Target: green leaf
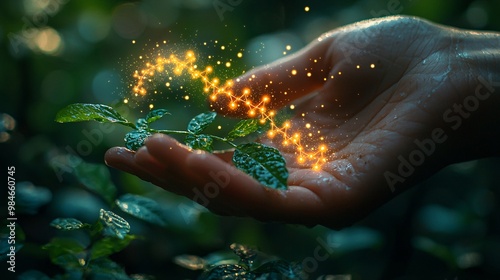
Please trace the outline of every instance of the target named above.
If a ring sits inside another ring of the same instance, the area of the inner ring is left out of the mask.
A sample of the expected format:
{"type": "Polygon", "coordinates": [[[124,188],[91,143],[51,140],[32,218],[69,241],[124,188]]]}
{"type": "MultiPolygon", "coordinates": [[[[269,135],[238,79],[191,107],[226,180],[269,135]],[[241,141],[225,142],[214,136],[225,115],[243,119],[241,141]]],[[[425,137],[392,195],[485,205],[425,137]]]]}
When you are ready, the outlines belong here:
{"type": "Polygon", "coordinates": [[[237,123],[233,129],[228,133],[228,139],[233,139],[237,138],[244,137],[258,130],[259,128],[259,120],[257,119],[247,119],[241,121],[237,123]]]}
{"type": "Polygon", "coordinates": [[[192,270],[201,270],[206,268],[207,264],[207,262],[202,258],[197,256],[191,255],[179,255],[181,256],[176,256],[174,259],[174,263],[182,267],[192,270]]]}
{"type": "Polygon", "coordinates": [[[54,238],[47,244],[42,247],[42,249],[47,250],[52,263],[59,265],[67,269],[69,268],[76,269],[84,265],[85,254],[84,252],[85,250],[83,246],[74,239],[62,238],[54,238]]]}
{"type": "Polygon", "coordinates": [[[165,115],[170,115],[170,113],[165,109],[155,109],[157,110],[153,110],[148,113],[145,119],[146,119],[147,123],[151,123],[158,120],[164,116],[165,115]]]}
{"type": "Polygon", "coordinates": [[[233,162],[235,166],[251,176],[265,186],[276,189],[287,189],[288,171],[286,167],[286,163],[283,157],[277,149],[258,143],[248,143],[237,146],[233,156],[233,162]]]}
{"type": "Polygon", "coordinates": [[[187,126],[188,131],[197,134],[203,131],[209,124],[213,122],[217,114],[216,112],[206,112],[208,113],[203,113],[196,116],[188,123],[188,128],[187,126]]]}
{"type": "Polygon", "coordinates": [[[126,273],[125,269],[120,266],[120,265],[113,261],[108,258],[99,258],[89,263],[89,275],[88,279],[114,280],[131,280],[126,273]]]}
{"type": "Polygon", "coordinates": [[[163,227],[166,225],[162,215],[163,212],[161,206],[155,201],[149,198],[137,195],[129,194],[125,194],[115,201],[116,203],[121,210],[133,216],[138,218],[163,227]]]}
{"type": "Polygon", "coordinates": [[[16,186],[16,203],[19,207],[19,211],[30,214],[36,214],[39,208],[44,205],[50,202],[52,198],[52,193],[48,188],[35,186],[30,182],[19,182],[16,186]]]}
{"type": "Polygon", "coordinates": [[[188,134],[185,139],[185,141],[186,145],[194,149],[202,150],[210,152],[212,152],[213,148],[212,147],[213,139],[210,135],[202,134],[188,134]]]}
{"type": "Polygon", "coordinates": [[[128,222],[124,219],[113,212],[102,209],[101,208],[99,220],[102,222],[104,226],[103,233],[108,236],[116,237],[122,239],[124,239],[130,230],[130,226],[128,222]]]}
{"type": "Polygon", "coordinates": [[[114,237],[105,237],[101,239],[96,241],[92,247],[90,253],[91,255],[90,260],[93,260],[111,255],[122,250],[129,245],[132,240],[136,239],[136,236],[132,235],[127,235],[122,239],[114,237]]]}
{"type": "Polygon", "coordinates": [[[151,136],[151,133],[145,130],[141,129],[139,130],[135,130],[130,132],[126,134],[124,140],[127,148],[133,150],[137,150],[144,145],[144,141],[148,138],[147,137],[151,136]]]}
{"type": "Polygon", "coordinates": [[[145,118],[141,118],[137,119],[136,123],[136,127],[140,130],[146,130],[149,126],[148,127],[148,123],[145,118]]]}
{"type": "Polygon", "coordinates": [[[224,264],[215,267],[212,269],[202,274],[198,279],[201,280],[205,280],[234,279],[256,279],[256,275],[248,271],[244,266],[236,264],[224,264]]]}
{"type": "Polygon", "coordinates": [[[61,123],[74,122],[87,121],[92,120],[104,123],[106,122],[123,124],[124,125],[135,128],[134,124],[131,123],[118,113],[116,110],[109,106],[101,104],[91,104],[78,103],[74,104],[71,104],[64,108],[59,111],[56,116],[55,121],[61,123]]]}
{"type": "Polygon", "coordinates": [[[82,161],[81,163],[77,165],[74,169],[75,173],[74,173],[80,183],[90,190],[98,194],[103,197],[105,201],[111,205],[115,199],[116,193],[116,186],[112,182],[110,176],[109,170],[105,165],[101,164],[93,164],[82,161]]]}
{"type": "Polygon", "coordinates": [[[83,228],[90,227],[90,225],[82,223],[82,222],[76,219],[72,218],[55,218],[49,225],[58,229],[66,231],[75,230],[83,228]]]}

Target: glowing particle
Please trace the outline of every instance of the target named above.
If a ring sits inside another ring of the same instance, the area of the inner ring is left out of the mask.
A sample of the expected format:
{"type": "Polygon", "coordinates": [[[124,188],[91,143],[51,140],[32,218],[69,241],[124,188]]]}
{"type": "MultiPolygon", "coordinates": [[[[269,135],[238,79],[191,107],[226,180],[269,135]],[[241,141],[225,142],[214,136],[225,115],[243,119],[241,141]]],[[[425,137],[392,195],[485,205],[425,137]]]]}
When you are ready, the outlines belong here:
{"type": "Polygon", "coordinates": [[[308,123],[304,126],[308,129],[311,128],[311,124],[309,123],[308,123]]]}
{"type": "Polygon", "coordinates": [[[154,107],[153,103],[152,105],[151,103],[149,106],[150,109],[153,109],[154,107]]]}
{"type": "Polygon", "coordinates": [[[242,58],[243,54],[240,52],[238,52],[237,55],[238,58],[242,58]]]}
{"type": "Polygon", "coordinates": [[[184,98],[185,100],[189,100],[190,99],[189,95],[185,95],[184,98]]]}
{"type": "Polygon", "coordinates": [[[374,69],[372,68],[375,68],[375,64],[372,64],[371,63],[370,68],[374,69]]]}
{"type": "Polygon", "coordinates": [[[293,105],[290,105],[290,109],[292,110],[295,109],[295,105],[291,104],[293,105]]]}
{"type": "Polygon", "coordinates": [[[307,77],[311,77],[312,75],[311,71],[310,73],[309,71],[307,74],[307,77]]]}
{"type": "Polygon", "coordinates": [[[231,63],[230,62],[226,62],[225,65],[227,67],[231,67],[231,63]]]}
{"type": "Polygon", "coordinates": [[[137,42],[134,40],[132,40],[132,44],[135,44],[137,42]]]}
{"type": "Polygon", "coordinates": [[[286,48],[286,50],[289,50],[287,51],[291,50],[291,46],[289,45],[287,45],[286,48]]]}
{"type": "Polygon", "coordinates": [[[221,50],[225,50],[225,46],[221,46],[221,48],[220,46],[221,50]]]}
{"type": "Polygon", "coordinates": [[[309,6],[305,6],[304,9],[305,12],[309,12],[310,11],[310,7],[309,6]]]}
{"type": "Polygon", "coordinates": [[[360,69],[360,65],[357,65],[356,68],[359,69],[360,69]]]}
{"type": "Polygon", "coordinates": [[[222,130],[222,126],[220,124],[217,128],[220,130],[221,128],[222,130]]]}
{"type": "Polygon", "coordinates": [[[124,99],[123,101],[126,105],[129,101],[128,99],[124,99]]]}
{"type": "Polygon", "coordinates": [[[291,72],[292,75],[296,75],[297,74],[297,70],[293,69],[291,72]]]}

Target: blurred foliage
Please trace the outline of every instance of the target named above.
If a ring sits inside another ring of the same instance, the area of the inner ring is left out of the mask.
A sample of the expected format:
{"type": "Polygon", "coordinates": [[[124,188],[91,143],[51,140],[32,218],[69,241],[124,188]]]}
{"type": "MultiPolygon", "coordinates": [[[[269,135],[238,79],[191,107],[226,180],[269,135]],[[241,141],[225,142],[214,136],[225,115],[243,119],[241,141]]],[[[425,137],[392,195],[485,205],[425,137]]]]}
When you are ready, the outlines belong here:
{"type": "MultiPolygon", "coordinates": [[[[313,279],[498,279],[500,251],[499,160],[490,159],[450,166],[414,189],[393,200],[350,229],[335,231],[320,227],[310,229],[280,224],[266,224],[247,219],[215,216],[192,202],[165,192],[131,175],[109,169],[116,195],[103,199],[80,187],[86,184],[75,177],[80,161],[72,156],[77,155],[87,163],[101,163],[106,148],[122,144],[125,129],[96,124],[59,125],[52,120],[62,107],[75,102],[118,104],[128,95],[128,84],[138,56],[150,53],[153,43],[167,41],[165,48],[181,51],[190,48],[197,50],[201,57],[213,56],[209,63],[234,57],[241,48],[245,50],[242,59],[233,59],[231,68],[219,67],[221,78],[230,78],[253,66],[266,63],[282,56],[286,44],[297,50],[322,33],[338,26],[373,17],[398,13],[420,16],[443,24],[482,30],[500,30],[500,0],[474,0],[439,1],[421,0],[295,1],[153,0],[133,1],[8,0],[0,2],[0,75],[4,84],[0,89],[0,155],[2,164],[16,166],[16,180],[34,182],[19,184],[18,197],[23,210],[18,211],[18,240],[22,245],[16,256],[17,277],[23,272],[26,279],[44,279],[44,275],[65,274],[65,269],[50,262],[47,250],[42,250],[38,244],[49,244],[55,235],[64,239],[87,240],[80,230],[65,232],[49,226],[56,217],[73,218],[84,224],[93,224],[101,209],[108,209],[117,197],[120,204],[136,202],[137,209],[148,209],[148,215],[141,217],[127,216],[131,235],[144,237],[96,263],[101,269],[100,274],[152,275],[158,279],[194,279],[199,274],[182,268],[172,262],[177,255],[206,256],[233,243],[246,244],[302,265],[304,271],[313,279]],[[223,13],[214,8],[214,3],[233,3],[223,13]],[[150,200],[156,201],[159,208],[153,207],[150,200]],[[222,43],[229,47],[221,51],[222,43]],[[135,202],[135,195],[143,197],[135,202]]],[[[200,86],[186,83],[184,90],[174,90],[152,97],[156,108],[168,108],[177,117],[172,129],[185,127],[193,114],[205,111],[203,96],[196,93],[200,86]]],[[[120,107],[130,120],[141,116],[151,100],[120,107]]],[[[1,232],[0,253],[6,249],[7,230],[3,225],[1,232]]],[[[65,219],[60,227],[75,227],[78,223],[65,219]]],[[[64,247],[78,253],[80,243],[64,247]]],[[[2,196],[2,205],[6,205],[6,196],[2,196]]],[[[8,272],[2,268],[1,279],[8,272]]]]}

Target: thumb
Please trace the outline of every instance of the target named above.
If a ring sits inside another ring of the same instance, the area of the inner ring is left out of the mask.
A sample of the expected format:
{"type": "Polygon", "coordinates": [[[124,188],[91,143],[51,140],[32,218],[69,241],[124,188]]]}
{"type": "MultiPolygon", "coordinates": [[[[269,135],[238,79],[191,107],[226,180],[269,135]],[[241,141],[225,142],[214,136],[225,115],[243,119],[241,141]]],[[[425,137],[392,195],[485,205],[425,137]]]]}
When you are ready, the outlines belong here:
{"type": "Polygon", "coordinates": [[[279,109],[294,100],[310,93],[322,87],[330,71],[331,66],[327,54],[331,39],[328,37],[322,39],[320,38],[296,53],[278,60],[270,64],[255,68],[241,76],[230,81],[223,87],[213,92],[209,99],[211,107],[223,114],[232,116],[245,117],[251,117],[261,114],[263,109],[264,111],[279,109]]]}

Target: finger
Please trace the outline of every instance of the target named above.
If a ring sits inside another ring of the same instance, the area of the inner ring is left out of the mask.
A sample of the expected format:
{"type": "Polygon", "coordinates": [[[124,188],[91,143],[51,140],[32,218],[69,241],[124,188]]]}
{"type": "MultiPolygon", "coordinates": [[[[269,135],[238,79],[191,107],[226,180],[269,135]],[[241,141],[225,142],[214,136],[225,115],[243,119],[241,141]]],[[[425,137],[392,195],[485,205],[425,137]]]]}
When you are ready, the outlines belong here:
{"type": "Polygon", "coordinates": [[[318,224],[319,218],[323,216],[325,208],[323,202],[315,193],[308,189],[297,186],[292,186],[286,191],[281,191],[270,189],[265,187],[249,176],[209,154],[192,154],[187,158],[186,163],[200,179],[203,182],[200,186],[199,193],[204,195],[203,199],[208,208],[214,204],[218,205],[222,204],[228,209],[233,209],[232,215],[245,216],[251,216],[260,220],[269,221],[282,221],[294,223],[313,224],[318,224]]]}
{"type": "Polygon", "coordinates": [[[129,173],[133,174],[146,181],[155,183],[158,181],[152,176],[147,172],[139,165],[135,161],[135,152],[134,152],[122,147],[115,147],[108,150],[105,155],[105,163],[109,166],[129,173]]]}
{"type": "Polygon", "coordinates": [[[331,67],[327,54],[331,39],[327,37],[316,41],[294,54],[279,60],[271,64],[256,68],[237,78],[232,81],[232,85],[224,89],[224,92],[216,92],[210,97],[211,107],[227,115],[244,117],[249,115],[251,110],[255,110],[260,104],[271,110],[280,108],[291,101],[301,97],[321,87],[329,73],[331,67]]]}

